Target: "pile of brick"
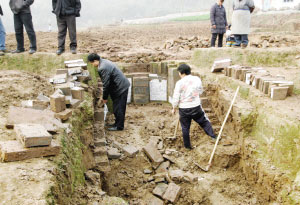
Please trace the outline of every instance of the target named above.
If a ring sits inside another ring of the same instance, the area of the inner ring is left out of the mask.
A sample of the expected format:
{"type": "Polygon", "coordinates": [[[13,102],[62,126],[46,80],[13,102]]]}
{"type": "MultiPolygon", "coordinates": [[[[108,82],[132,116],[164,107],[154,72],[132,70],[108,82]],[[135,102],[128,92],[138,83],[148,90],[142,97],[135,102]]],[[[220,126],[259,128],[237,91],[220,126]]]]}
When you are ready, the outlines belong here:
{"type": "Polygon", "coordinates": [[[114,62],[135,63],[148,63],[153,61],[156,62],[163,61],[169,58],[170,55],[167,54],[163,52],[159,51],[159,48],[158,50],[154,52],[150,52],[128,53],[118,53],[110,54],[106,57],[110,60],[114,62]]]}
{"type": "Polygon", "coordinates": [[[155,183],[156,185],[152,192],[153,195],[147,198],[148,204],[154,204],[163,205],[164,201],[172,203],[176,203],[178,200],[182,192],[182,188],[178,184],[187,182],[188,183],[194,183],[198,182],[198,177],[191,173],[176,169],[171,169],[171,163],[176,163],[171,155],[175,150],[166,149],[165,152],[163,149],[164,145],[162,140],[156,136],[150,137],[150,141],[143,149],[144,152],[149,159],[151,163],[153,171],[145,168],[144,173],[150,175],[147,180],[150,183],[155,183]]]}
{"type": "Polygon", "coordinates": [[[70,118],[72,114],[72,108],[76,108],[84,99],[84,90],[85,84],[81,83],[89,79],[89,74],[86,70],[87,66],[82,59],[79,60],[65,62],[65,69],[58,69],[55,76],[49,80],[54,84],[55,92],[49,97],[39,94],[37,98],[33,100],[21,101],[21,107],[9,107],[8,116],[6,127],[11,129],[14,128],[18,140],[4,142],[0,142],[0,159],[4,162],[16,161],[39,157],[50,156],[59,154],[60,150],[60,146],[52,138],[52,134],[56,133],[63,128],[68,128],[68,124],[64,122],[70,118]]]}
{"type": "Polygon", "coordinates": [[[284,47],[295,46],[299,45],[300,41],[299,41],[300,39],[295,38],[291,38],[279,36],[265,35],[264,35],[260,37],[260,40],[256,41],[252,41],[250,42],[250,46],[258,48],[278,47],[284,47]]]}
{"type": "Polygon", "coordinates": [[[194,36],[189,38],[180,36],[177,39],[168,41],[164,44],[163,49],[177,51],[192,50],[196,48],[208,48],[210,47],[210,43],[208,38],[202,39],[200,37],[194,36]]]}
{"type": "Polygon", "coordinates": [[[254,68],[236,65],[231,65],[230,59],[221,60],[215,61],[213,67],[211,71],[214,72],[218,72],[223,70],[225,75],[244,82],[247,84],[252,86],[260,90],[260,91],[274,100],[284,100],[287,96],[291,96],[293,94],[294,84],[292,81],[285,80],[285,76],[275,75],[277,76],[271,74],[266,70],[262,68],[254,68]]]}

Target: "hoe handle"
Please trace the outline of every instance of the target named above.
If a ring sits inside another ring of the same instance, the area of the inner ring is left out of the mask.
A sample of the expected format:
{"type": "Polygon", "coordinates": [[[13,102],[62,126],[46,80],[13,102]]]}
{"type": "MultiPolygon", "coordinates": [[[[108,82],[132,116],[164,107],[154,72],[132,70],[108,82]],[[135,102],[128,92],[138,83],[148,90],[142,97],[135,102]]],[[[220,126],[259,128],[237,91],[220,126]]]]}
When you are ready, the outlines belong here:
{"type": "Polygon", "coordinates": [[[230,106],[230,107],[224,120],[219,133],[216,141],[215,144],[214,148],[212,153],[208,164],[208,168],[209,168],[212,162],[216,149],[222,133],[224,127],[228,118],[232,108],[237,96],[240,87],[238,85],[238,87],[235,94],[230,106]]]}

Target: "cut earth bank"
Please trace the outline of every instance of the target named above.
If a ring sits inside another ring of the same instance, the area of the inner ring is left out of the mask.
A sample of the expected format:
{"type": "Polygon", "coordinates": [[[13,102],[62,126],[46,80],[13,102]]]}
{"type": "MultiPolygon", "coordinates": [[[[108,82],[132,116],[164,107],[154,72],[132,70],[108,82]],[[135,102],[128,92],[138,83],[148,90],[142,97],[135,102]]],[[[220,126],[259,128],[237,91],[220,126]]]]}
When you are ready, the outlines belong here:
{"type": "MultiPolygon", "coordinates": [[[[113,147],[117,148],[121,144],[119,152],[123,152],[122,145],[132,145],[140,150],[135,157],[126,157],[125,152],[120,159],[104,160],[97,161],[98,156],[102,156],[107,153],[105,149],[98,149],[94,158],[90,157],[97,147],[101,147],[104,135],[101,122],[93,122],[92,98],[87,98],[86,104],[81,106],[79,113],[73,115],[72,125],[76,128],[70,136],[60,136],[63,141],[62,154],[56,158],[30,160],[18,163],[1,164],[4,170],[9,170],[16,166],[23,170],[36,166],[43,161],[48,164],[30,170],[24,174],[26,183],[32,187],[27,195],[32,196],[34,203],[45,203],[45,193],[50,189],[48,196],[48,203],[67,204],[126,204],[125,200],[133,204],[142,204],[153,197],[152,192],[157,185],[149,179],[155,174],[148,159],[141,149],[152,140],[156,139],[151,136],[159,136],[159,147],[163,141],[161,152],[168,155],[164,162],[170,161],[170,170],[180,170],[193,173],[199,180],[195,182],[184,181],[184,178],[171,180],[181,187],[182,191],[176,204],[253,204],[284,203],[288,204],[299,201],[299,178],[297,174],[299,167],[296,163],[299,159],[298,147],[299,143],[299,114],[295,107],[295,103],[299,99],[299,95],[292,96],[283,101],[274,102],[263,96],[254,89],[222,75],[209,74],[209,68],[216,56],[223,57],[229,57],[219,55],[215,49],[203,49],[196,52],[192,60],[196,70],[201,76],[207,90],[206,95],[210,103],[207,112],[211,112],[210,117],[214,124],[220,125],[231,100],[233,91],[239,83],[242,87],[241,92],[225,129],[225,135],[220,143],[210,172],[204,173],[193,162],[203,165],[207,163],[213,144],[205,134],[193,123],[192,130],[192,141],[197,148],[187,153],[182,147],[181,138],[179,134],[175,140],[169,139],[175,129],[176,119],[169,114],[170,105],[164,104],[152,104],[142,107],[130,105],[128,110],[126,130],[119,133],[105,133],[107,151],[113,147]],[[41,177],[44,173],[47,177],[37,180],[37,175],[41,177]],[[36,182],[41,183],[44,189],[39,189],[36,182]],[[94,123],[94,134],[91,125],[94,123]],[[93,171],[86,172],[92,167],[93,171]],[[40,175],[36,170],[42,171],[40,175]]],[[[7,202],[11,200],[15,204],[33,204],[31,200],[24,200],[24,194],[14,198],[16,193],[23,193],[18,184],[19,172],[11,174],[12,181],[7,181],[11,186],[6,189],[3,199],[7,202]]],[[[278,67],[286,67],[288,71],[296,72],[300,66],[296,64],[288,65],[289,59],[295,57],[296,53],[289,53],[279,62],[275,61],[272,65],[263,62],[260,66],[272,66],[273,71],[278,67]],[[280,62],[287,62],[283,66],[280,62]]],[[[241,54],[244,65],[256,66],[261,62],[248,62],[241,54]]],[[[237,51],[244,55],[249,56],[248,51],[237,51]]],[[[237,63],[234,52],[232,58],[234,63],[237,63]]],[[[6,136],[7,131],[3,130],[2,136],[6,136]]],[[[249,55],[255,55],[256,51],[252,51],[249,55]]],[[[97,86],[95,81],[90,87],[97,86]]],[[[59,69],[62,59],[57,65],[59,69]]],[[[295,90],[300,89],[297,84],[295,90]]],[[[19,75],[25,75],[22,71],[19,75]]],[[[21,97],[21,100],[29,96],[21,97]]]]}

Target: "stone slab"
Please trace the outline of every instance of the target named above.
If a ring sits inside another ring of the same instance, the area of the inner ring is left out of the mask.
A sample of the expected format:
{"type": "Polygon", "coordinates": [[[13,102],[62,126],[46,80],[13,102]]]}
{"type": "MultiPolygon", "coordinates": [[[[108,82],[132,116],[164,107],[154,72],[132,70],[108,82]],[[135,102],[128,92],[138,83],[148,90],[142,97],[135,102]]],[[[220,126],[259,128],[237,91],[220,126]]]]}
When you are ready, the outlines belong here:
{"type": "Polygon", "coordinates": [[[43,125],[46,129],[48,131],[52,132],[56,132],[60,129],[65,127],[65,125],[55,118],[53,112],[49,110],[42,110],[44,111],[27,108],[25,108],[10,106],[8,110],[8,114],[6,127],[12,128],[14,125],[19,124],[27,124],[25,123],[38,124],[43,125]]]}
{"type": "Polygon", "coordinates": [[[72,97],[73,99],[77,99],[82,101],[83,99],[84,101],[84,88],[79,87],[75,87],[71,89],[72,97]]]}
{"type": "Polygon", "coordinates": [[[68,69],[57,69],[56,71],[56,75],[64,74],[68,74],[68,69]]]}
{"type": "Polygon", "coordinates": [[[125,154],[126,155],[130,157],[134,157],[139,151],[137,148],[131,145],[127,145],[123,147],[122,148],[122,149],[125,154]]]}
{"type": "Polygon", "coordinates": [[[97,156],[95,157],[95,161],[97,166],[109,166],[109,161],[107,155],[100,155],[102,156],[97,156]]]}
{"type": "Polygon", "coordinates": [[[108,158],[111,159],[119,159],[121,156],[121,154],[117,148],[109,148],[107,151],[108,158]]]}
{"type": "Polygon", "coordinates": [[[214,63],[211,69],[211,72],[219,72],[223,70],[225,68],[231,66],[231,61],[232,63],[231,59],[221,59],[223,60],[218,60],[214,61],[214,63]]]}
{"type": "Polygon", "coordinates": [[[59,155],[61,147],[54,141],[53,140],[50,146],[42,147],[24,148],[22,144],[20,142],[16,141],[6,141],[4,142],[0,142],[0,158],[2,162],[9,162],[25,160],[33,158],[37,158],[42,157],[59,155]]]}
{"type": "Polygon", "coordinates": [[[155,143],[149,142],[143,149],[145,153],[149,158],[153,164],[153,165],[156,169],[164,160],[161,154],[156,147],[155,143]]]}
{"type": "Polygon", "coordinates": [[[68,82],[67,81],[67,74],[58,74],[60,75],[55,75],[54,77],[50,79],[50,83],[56,84],[60,84],[68,82]]]}
{"type": "Polygon", "coordinates": [[[183,179],[185,173],[181,170],[171,170],[169,171],[169,175],[171,179],[171,180],[179,182],[183,179]]]}
{"type": "Polygon", "coordinates": [[[94,156],[98,156],[105,155],[107,154],[107,150],[105,146],[100,146],[102,147],[96,147],[93,151],[94,156]]]}
{"type": "Polygon", "coordinates": [[[161,198],[162,198],[168,187],[168,185],[164,183],[159,183],[155,188],[152,193],[157,196],[161,198]]]}
{"type": "Polygon", "coordinates": [[[52,111],[56,113],[62,112],[62,111],[66,109],[65,97],[66,96],[56,93],[50,96],[50,106],[52,111]]]}
{"type": "Polygon", "coordinates": [[[84,63],[84,60],[82,59],[76,59],[74,60],[70,60],[64,61],[65,66],[67,64],[73,64],[80,63],[84,63]]]}
{"type": "Polygon", "coordinates": [[[168,186],[168,187],[164,195],[163,194],[163,199],[167,200],[173,203],[176,203],[181,193],[181,187],[177,185],[174,183],[170,183],[168,186]]]}
{"type": "Polygon", "coordinates": [[[81,74],[83,70],[82,69],[81,67],[76,67],[72,68],[69,68],[68,71],[68,75],[70,76],[78,74],[81,74]]]}
{"type": "Polygon", "coordinates": [[[107,143],[105,138],[101,138],[103,139],[98,139],[94,141],[95,146],[106,146],[107,143]]]}
{"type": "Polygon", "coordinates": [[[56,118],[61,120],[64,121],[68,120],[72,115],[72,111],[73,112],[71,109],[67,109],[63,111],[58,113],[55,113],[54,117],[55,115],[55,119],[56,118]]]}
{"type": "Polygon", "coordinates": [[[14,129],[16,133],[17,137],[22,144],[27,148],[31,147],[44,146],[49,146],[51,143],[52,139],[52,135],[47,132],[47,131],[42,125],[38,124],[19,124],[14,126],[14,129]]]}
{"type": "Polygon", "coordinates": [[[170,166],[170,161],[166,161],[166,162],[161,163],[159,167],[156,169],[156,173],[164,173],[168,172],[168,170],[170,166]]]}
{"type": "Polygon", "coordinates": [[[64,65],[67,67],[65,68],[71,68],[80,67],[85,70],[87,69],[87,64],[85,63],[80,62],[76,63],[72,63],[64,65]]]}
{"type": "Polygon", "coordinates": [[[164,202],[160,199],[152,195],[151,196],[147,196],[144,200],[145,205],[164,205],[164,202]]]}
{"type": "Polygon", "coordinates": [[[276,100],[282,100],[286,99],[289,87],[271,87],[271,99],[276,100]]]}

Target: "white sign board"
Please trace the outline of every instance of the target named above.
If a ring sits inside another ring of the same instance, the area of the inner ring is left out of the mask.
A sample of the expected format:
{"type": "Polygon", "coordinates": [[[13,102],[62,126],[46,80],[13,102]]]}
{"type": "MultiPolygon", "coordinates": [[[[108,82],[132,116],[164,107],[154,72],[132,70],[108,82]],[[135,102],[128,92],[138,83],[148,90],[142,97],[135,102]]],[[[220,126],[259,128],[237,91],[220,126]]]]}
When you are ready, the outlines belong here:
{"type": "Polygon", "coordinates": [[[129,90],[128,91],[127,104],[131,103],[132,99],[131,95],[132,97],[132,78],[126,78],[129,80],[130,84],[129,90]]]}
{"type": "Polygon", "coordinates": [[[167,101],[167,80],[153,79],[151,80],[150,81],[150,101],[167,101]]]}

